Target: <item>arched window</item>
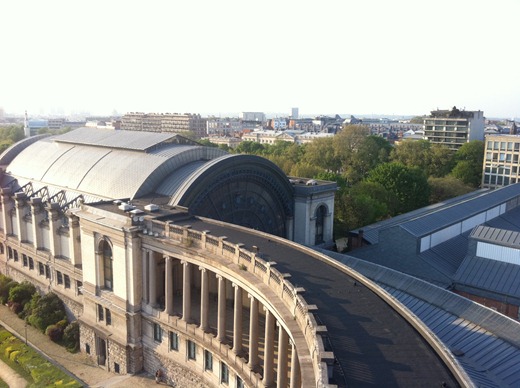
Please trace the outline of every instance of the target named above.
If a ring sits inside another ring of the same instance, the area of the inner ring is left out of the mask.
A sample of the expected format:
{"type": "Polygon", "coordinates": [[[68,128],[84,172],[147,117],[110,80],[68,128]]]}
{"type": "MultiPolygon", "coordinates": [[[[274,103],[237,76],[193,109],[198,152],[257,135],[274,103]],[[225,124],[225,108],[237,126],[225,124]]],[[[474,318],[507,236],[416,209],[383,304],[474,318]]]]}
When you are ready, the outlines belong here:
{"type": "Polygon", "coordinates": [[[103,270],[104,288],[109,290],[113,290],[113,263],[112,250],[110,244],[106,241],[101,241],[101,248],[103,264],[103,270]]]}
{"type": "Polygon", "coordinates": [[[320,244],[324,242],[324,222],[326,214],[326,207],[323,205],[318,207],[316,211],[315,232],[315,245],[320,244]]]}

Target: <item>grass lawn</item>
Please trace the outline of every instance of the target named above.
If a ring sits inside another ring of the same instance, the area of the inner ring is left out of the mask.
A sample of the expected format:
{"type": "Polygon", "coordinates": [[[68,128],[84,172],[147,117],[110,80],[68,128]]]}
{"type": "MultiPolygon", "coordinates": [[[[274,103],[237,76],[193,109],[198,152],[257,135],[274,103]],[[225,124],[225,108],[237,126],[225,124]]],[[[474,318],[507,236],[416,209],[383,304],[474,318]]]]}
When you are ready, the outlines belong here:
{"type": "MultiPolygon", "coordinates": [[[[28,387],[82,387],[80,383],[66,374],[60,369],[51,363],[37,352],[2,327],[0,325],[0,358],[8,365],[20,375],[28,381],[28,387]]],[[[0,388],[4,386],[0,382],[0,388]]]]}

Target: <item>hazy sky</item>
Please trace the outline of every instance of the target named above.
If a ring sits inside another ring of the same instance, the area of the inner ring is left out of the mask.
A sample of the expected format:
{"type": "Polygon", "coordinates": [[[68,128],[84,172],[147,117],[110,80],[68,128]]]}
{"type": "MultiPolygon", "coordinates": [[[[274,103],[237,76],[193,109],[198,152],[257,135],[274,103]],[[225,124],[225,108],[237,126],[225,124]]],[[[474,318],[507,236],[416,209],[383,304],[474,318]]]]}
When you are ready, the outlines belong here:
{"type": "Polygon", "coordinates": [[[430,110],[456,107],[483,111],[486,117],[520,118],[520,27],[518,23],[520,0],[336,0],[277,0],[249,1],[245,0],[93,1],[37,1],[1,1],[0,8],[1,59],[0,64],[0,106],[8,113],[20,113],[27,109],[30,115],[57,112],[86,111],[97,114],[124,113],[129,111],[217,113],[247,111],[290,112],[291,107],[298,107],[302,115],[316,113],[391,114],[427,114],[430,110]]]}

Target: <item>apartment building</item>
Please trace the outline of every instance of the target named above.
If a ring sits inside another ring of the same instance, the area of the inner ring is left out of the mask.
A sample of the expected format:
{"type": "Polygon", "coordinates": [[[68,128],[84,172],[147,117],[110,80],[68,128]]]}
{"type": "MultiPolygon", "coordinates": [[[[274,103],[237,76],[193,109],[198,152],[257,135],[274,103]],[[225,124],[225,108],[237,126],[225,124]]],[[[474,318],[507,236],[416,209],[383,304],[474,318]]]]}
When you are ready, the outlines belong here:
{"type": "Polygon", "coordinates": [[[431,115],[424,119],[424,123],[423,127],[425,136],[430,142],[444,145],[453,150],[457,150],[464,144],[473,140],[484,140],[484,135],[485,123],[484,116],[482,111],[470,111],[460,110],[454,107],[450,110],[441,110],[431,111],[431,115]]]}
{"type": "Polygon", "coordinates": [[[131,112],[124,115],[121,120],[121,129],[135,131],[162,132],[180,133],[185,132],[191,132],[198,138],[203,138],[206,134],[206,119],[201,117],[200,114],[193,114],[187,113],[183,114],[175,113],[151,113],[131,112]]]}
{"type": "Polygon", "coordinates": [[[488,135],[485,139],[485,155],[483,164],[482,185],[483,188],[496,188],[519,182],[520,164],[519,165],[520,149],[520,135],[488,135]]]}

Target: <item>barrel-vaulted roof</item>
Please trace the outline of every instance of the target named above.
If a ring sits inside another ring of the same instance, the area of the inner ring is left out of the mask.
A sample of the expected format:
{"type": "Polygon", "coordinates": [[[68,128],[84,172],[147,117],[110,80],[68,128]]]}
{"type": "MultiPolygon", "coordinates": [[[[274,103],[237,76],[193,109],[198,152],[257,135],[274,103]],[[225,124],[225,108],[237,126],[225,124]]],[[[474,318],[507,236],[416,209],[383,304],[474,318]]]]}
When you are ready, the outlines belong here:
{"type": "Polygon", "coordinates": [[[294,188],[283,171],[267,159],[250,155],[230,155],[216,147],[206,147],[173,133],[111,130],[85,127],[58,136],[20,141],[0,156],[0,164],[6,165],[5,173],[0,182],[2,187],[9,186],[15,191],[22,190],[28,195],[35,195],[43,190],[51,197],[58,195],[65,196],[64,202],[70,203],[80,197],[87,203],[116,199],[136,199],[140,198],[169,197],[169,205],[188,207],[191,213],[249,227],[281,236],[286,236],[286,220],[293,215],[294,188]]]}
{"type": "Polygon", "coordinates": [[[6,168],[6,173],[17,180],[20,186],[30,181],[103,199],[128,198],[132,199],[154,193],[163,180],[174,170],[191,163],[210,160],[226,153],[216,148],[202,146],[174,134],[122,131],[92,128],[82,128],[59,136],[43,138],[35,142],[26,142],[26,148],[15,145],[19,153],[6,168]]]}

